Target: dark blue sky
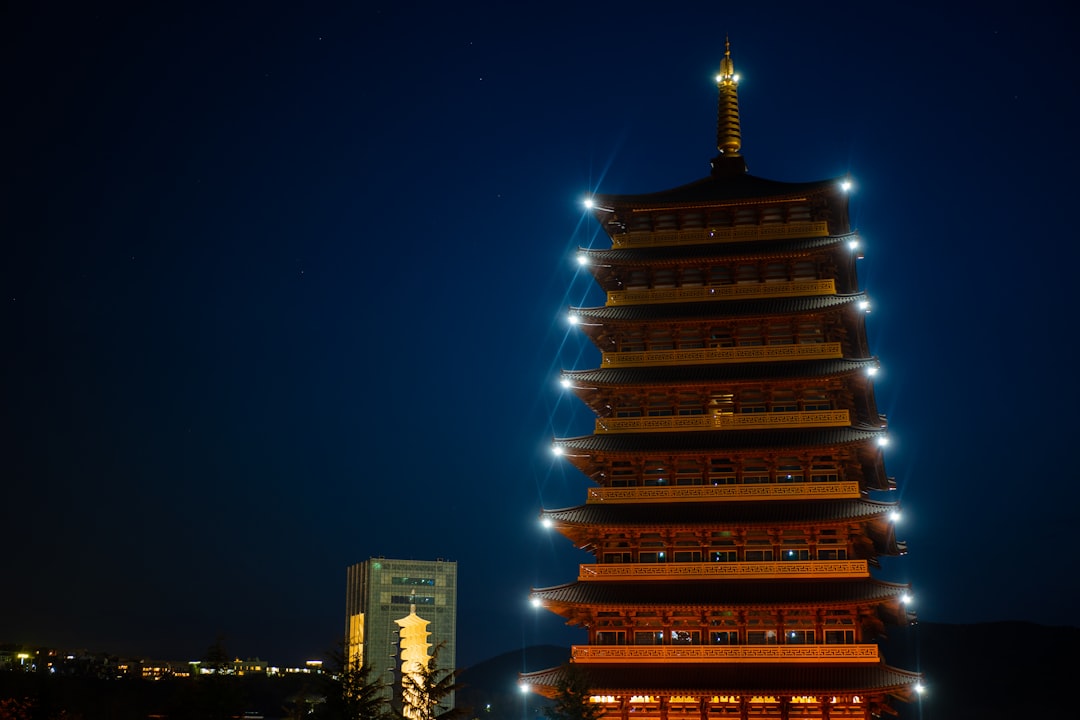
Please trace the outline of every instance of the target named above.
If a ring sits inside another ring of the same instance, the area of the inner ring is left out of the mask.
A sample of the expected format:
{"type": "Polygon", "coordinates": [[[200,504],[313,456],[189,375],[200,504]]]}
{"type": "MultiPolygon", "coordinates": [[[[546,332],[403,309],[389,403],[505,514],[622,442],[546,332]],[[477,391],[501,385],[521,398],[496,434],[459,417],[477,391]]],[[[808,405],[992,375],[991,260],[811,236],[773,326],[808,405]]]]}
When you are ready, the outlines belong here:
{"type": "Polygon", "coordinates": [[[223,632],[229,651],[287,664],[323,654],[343,631],[345,566],[374,555],[459,561],[459,665],[529,644],[576,640],[555,615],[536,615],[526,602],[529,589],[573,580],[579,558],[565,540],[537,529],[537,510],[582,503],[587,481],[548,453],[550,437],[588,433],[591,419],[554,384],[558,368],[589,368],[597,358],[563,323],[566,306],[599,301],[572,262],[574,248],[603,241],[579,204],[585,192],[651,192],[699,179],[715,152],[715,75],[728,33],[739,74],[744,154],[754,175],[795,182],[851,174],[858,183],[851,214],[866,243],[859,276],[875,305],[869,320],[871,347],[884,363],[876,388],[893,433],[885,464],[900,483],[909,556],[886,564],[886,578],[913,582],[921,619],[942,622],[1014,620],[1073,625],[1080,582],[1068,535],[1080,498],[1073,456],[1078,387],[1069,377],[1075,330],[1077,95],[1075,39],[1053,4],[981,4],[976,12],[876,3],[778,3],[761,10],[710,3],[465,4],[415,3],[305,5],[280,3],[147,5],[129,12],[69,3],[12,6],[3,21],[2,384],[0,639],[184,659],[198,656],[223,632]]]}

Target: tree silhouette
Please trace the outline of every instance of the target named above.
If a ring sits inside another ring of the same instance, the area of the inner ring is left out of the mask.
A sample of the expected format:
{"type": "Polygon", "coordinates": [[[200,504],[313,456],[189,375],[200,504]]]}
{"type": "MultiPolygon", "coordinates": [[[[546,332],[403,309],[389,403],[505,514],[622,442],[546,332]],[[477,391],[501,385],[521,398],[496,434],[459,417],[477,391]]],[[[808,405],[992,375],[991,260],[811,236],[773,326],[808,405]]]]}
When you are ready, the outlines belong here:
{"type": "Polygon", "coordinates": [[[550,720],[598,720],[603,714],[602,706],[591,701],[591,692],[586,675],[579,665],[571,662],[564,665],[556,685],[556,693],[553,703],[545,713],[550,720]]]}
{"type": "Polygon", "coordinates": [[[390,702],[389,686],[375,674],[372,667],[363,665],[358,659],[346,660],[346,653],[337,649],[328,656],[327,671],[321,676],[324,699],[310,716],[319,720],[397,720],[398,716],[393,712],[390,702]]]}
{"type": "Polygon", "coordinates": [[[447,708],[442,704],[449,700],[450,695],[461,689],[461,685],[457,682],[457,671],[440,670],[438,666],[438,657],[442,644],[435,647],[426,665],[417,672],[404,674],[402,678],[402,690],[403,716],[408,720],[458,720],[471,714],[471,709],[453,707],[447,708]]]}

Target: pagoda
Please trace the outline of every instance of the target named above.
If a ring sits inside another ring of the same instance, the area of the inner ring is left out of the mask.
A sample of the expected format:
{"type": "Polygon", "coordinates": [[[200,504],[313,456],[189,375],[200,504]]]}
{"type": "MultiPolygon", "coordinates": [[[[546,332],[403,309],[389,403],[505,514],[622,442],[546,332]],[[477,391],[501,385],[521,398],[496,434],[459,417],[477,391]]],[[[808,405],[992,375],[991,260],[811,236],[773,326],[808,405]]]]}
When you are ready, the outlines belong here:
{"type": "MultiPolygon", "coordinates": [[[[719,97],[717,149],[709,177],[670,190],[638,195],[594,195],[587,205],[612,242],[610,248],[580,249],[579,260],[607,295],[603,307],[570,308],[571,320],[601,352],[600,368],[562,372],[562,383],[596,414],[594,433],[554,440],[554,450],[594,482],[582,506],[541,511],[542,520],[596,559],[580,566],[576,582],[532,590],[532,601],[588,631],[588,644],[572,647],[572,658],[606,716],[623,718],[873,718],[894,710],[892,700],[914,700],[921,676],[886,665],[877,643],[887,627],[913,623],[908,586],[875,578],[880,557],[906,553],[894,532],[898,506],[886,496],[896,488],[883,463],[888,424],[875,403],[872,378],[879,364],[869,351],[865,325],[869,301],[858,285],[859,238],[849,225],[847,184],[843,178],[803,183],[777,182],[749,175],[741,151],[737,81],[728,45],[717,78],[719,97]]],[[[566,669],[557,668],[521,675],[522,686],[553,697],[566,669]]]]}

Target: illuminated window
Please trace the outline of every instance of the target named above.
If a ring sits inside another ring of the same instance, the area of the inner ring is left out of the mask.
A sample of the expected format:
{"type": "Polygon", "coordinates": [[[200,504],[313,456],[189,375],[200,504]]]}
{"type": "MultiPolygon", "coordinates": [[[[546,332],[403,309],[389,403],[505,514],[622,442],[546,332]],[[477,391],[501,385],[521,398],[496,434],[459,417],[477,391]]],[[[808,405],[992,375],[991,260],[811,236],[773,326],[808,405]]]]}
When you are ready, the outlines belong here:
{"type": "Polygon", "coordinates": [[[736,468],[734,463],[731,459],[725,458],[712,458],[710,461],[708,482],[713,485],[734,484],[736,481],[736,468]]]}
{"type": "Polygon", "coordinates": [[[701,635],[700,631],[680,630],[672,630],[670,633],[670,644],[675,645],[701,645],[701,635]]]}
{"type": "Polygon", "coordinates": [[[771,412],[793,412],[798,410],[798,405],[794,390],[775,390],[772,394],[772,401],[770,407],[771,412]]]}
{"type": "Polygon", "coordinates": [[[600,645],[625,645],[626,641],[626,635],[625,631],[597,631],[594,643],[600,645]]]}
{"type": "Polygon", "coordinates": [[[639,631],[634,633],[634,645],[663,645],[663,631],[639,631]]]}
{"type": "Polygon", "coordinates": [[[776,474],[776,481],[783,483],[799,483],[803,482],[804,478],[801,465],[797,458],[787,457],[778,459],[776,474]]]}
{"type": "Polygon", "coordinates": [[[739,393],[737,409],[739,413],[763,413],[767,411],[764,392],[760,390],[744,390],[739,393]]]}
{"type": "Polygon", "coordinates": [[[829,410],[833,406],[825,388],[811,388],[803,391],[802,398],[803,409],[807,411],[822,410],[829,410]]]}
{"type": "Polygon", "coordinates": [[[675,485],[698,485],[702,484],[702,467],[699,461],[692,459],[681,459],[677,462],[675,480],[675,485]]]}
{"type": "Polygon", "coordinates": [[[744,461],[744,465],[742,469],[742,480],[743,484],[764,484],[770,482],[768,466],[764,458],[749,458],[744,461]]]}
{"type": "Polygon", "coordinates": [[[738,645],[738,630],[718,630],[720,631],[711,630],[709,634],[710,640],[710,644],[715,645],[738,645]]]}
{"type": "Polygon", "coordinates": [[[629,461],[614,461],[612,464],[612,470],[611,487],[623,487],[632,486],[637,484],[635,470],[629,461]]]}
{"type": "Polygon", "coordinates": [[[645,486],[660,486],[668,484],[668,472],[666,467],[661,461],[651,460],[646,462],[643,475],[643,482],[645,486]]]}
{"type": "Polygon", "coordinates": [[[839,471],[834,463],[820,462],[816,462],[811,466],[810,476],[811,482],[837,482],[839,479],[839,471]]]}

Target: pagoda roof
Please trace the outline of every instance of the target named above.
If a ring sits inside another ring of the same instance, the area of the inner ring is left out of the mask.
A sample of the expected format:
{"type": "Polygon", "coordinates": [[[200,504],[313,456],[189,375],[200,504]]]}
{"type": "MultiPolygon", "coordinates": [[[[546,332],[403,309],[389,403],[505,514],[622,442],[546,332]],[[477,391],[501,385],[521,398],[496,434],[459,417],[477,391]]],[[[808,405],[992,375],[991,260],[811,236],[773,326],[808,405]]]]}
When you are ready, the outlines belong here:
{"type": "Polygon", "coordinates": [[[646,582],[598,581],[578,581],[556,586],[532,589],[531,595],[554,609],[558,607],[614,607],[652,609],[669,608],[798,608],[846,607],[854,604],[877,603],[899,603],[910,589],[908,585],[886,582],[872,578],[853,579],[737,580],[730,579],[658,580],[646,582]]]}
{"type": "Polygon", "coordinates": [[[827,295],[739,300],[631,305],[622,306],[572,307],[571,311],[585,327],[592,321],[614,321],[635,322],[688,320],[702,318],[790,315],[812,312],[817,312],[850,306],[867,297],[862,292],[844,295],[827,295]]]}
{"type": "Polygon", "coordinates": [[[701,260],[714,259],[728,261],[744,256],[748,258],[758,258],[769,255],[779,256],[834,247],[843,247],[859,235],[855,232],[823,237],[796,239],[786,239],[769,242],[760,240],[714,244],[699,244],[620,248],[579,248],[579,254],[588,256],[588,266],[625,265],[654,265],[669,261],[676,261],[688,259],[701,260]]]}
{"type": "MultiPolygon", "coordinates": [[[[854,665],[826,664],[671,663],[642,665],[630,663],[578,663],[591,692],[598,695],[687,695],[691,696],[734,695],[766,696],[833,695],[859,695],[890,694],[909,699],[921,678],[919,674],[894,668],[883,663],[854,665]]],[[[521,683],[535,687],[545,694],[560,684],[564,670],[560,667],[519,675],[521,683]]]]}
{"type": "Polygon", "coordinates": [[[838,178],[805,182],[787,182],[767,179],[744,173],[711,176],[669,189],[643,194],[593,194],[592,199],[596,215],[605,215],[607,209],[644,209],[659,206],[676,208],[688,205],[707,205],[740,200],[759,199],[796,199],[810,195],[831,194],[841,195],[839,184],[843,178],[838,178]]]}
{"type": "Polygon", "coordinates": [[[688,526],[696,525],[714,527],[719,525],[764,526],[818,524],[883,518],[898,507],[896,503],[857,498],[845,499],[746,502],[728,503],[591,503],[575,507],[542,511],[542,516],[557,524],[592,526],[667,526],[673,524],[688,526]]]}
{"type": "Polygon", "coordinates": [[[725,381],[746,381],[823,378],[864,372],[868,369],[877,367],[879,362],[875,358],[857,359],[846,358],[774,363],[725,363],[694,365],[603,368],[583,370],[563,371],[562,376],[575,384],[588,384],[598,386],[646,385],[661,384],[666,386],[687,385],[725,381]]]}
{"type": "Polygon", "coordinates": [[[576,450],[590,453],[633,454],[660,452],[704,452],[720,450],[768,450],[773,451],[866,443],[886,435],[886,429],[866,426],[850,427],[761,430],[734,430],[649,433],[614,433],[555,439],[553,443],[571,457],[576,450]]]}

